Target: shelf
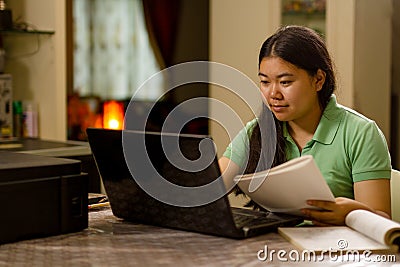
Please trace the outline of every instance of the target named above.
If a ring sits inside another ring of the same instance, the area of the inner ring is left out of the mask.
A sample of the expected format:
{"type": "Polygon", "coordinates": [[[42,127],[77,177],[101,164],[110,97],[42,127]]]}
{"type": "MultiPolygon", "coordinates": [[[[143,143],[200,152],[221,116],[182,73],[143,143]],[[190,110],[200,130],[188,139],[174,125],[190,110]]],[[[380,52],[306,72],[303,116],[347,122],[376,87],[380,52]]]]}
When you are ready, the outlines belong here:
{"type": "Polygon", "coordinates": [[[55,33],[54,31],[50,30],[27,30],[15,29],[11,29],[9,30],[0,30],[0,34],[5,34],[9,35],[16,34],[44,34],[51,35],[55,33]]]}

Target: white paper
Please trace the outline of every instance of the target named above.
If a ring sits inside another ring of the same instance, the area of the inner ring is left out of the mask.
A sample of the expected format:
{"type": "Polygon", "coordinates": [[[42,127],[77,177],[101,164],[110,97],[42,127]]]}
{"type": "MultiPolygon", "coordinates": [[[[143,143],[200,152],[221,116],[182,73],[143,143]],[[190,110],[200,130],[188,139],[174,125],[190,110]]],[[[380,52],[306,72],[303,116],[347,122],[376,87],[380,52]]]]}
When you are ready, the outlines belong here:
{"type": "Polygon", "coordinates": [[[345,222],[348,226],[381,243],[391,245],[394,238],[400,236],[400,224],[376,214],[365,210],[354,210],[349,213],[346,217],[345,222]]]}
{"type": "Polygon", "coordinates": [[[290,242],[299,248],[305,250],[309,250],[320,251],[324,250],[328,251],[337,250],[369,250],[373,251],[378,250],[388,250],[389,247],[370,238],[346,226],[333,226],[331,227],[282,227],[278,229],[279,233],[290,242]]]}
{"type": "Polygon", "coordinates": [[[262,172],[240,176],[236,176],[234,180],[238,185],[240,189],[259,205],[268,210],[274,212],[279,212],[297,215],[302,215],[299,209],[306,208],[316,208],[306,204],[307,200],[313,199],[317,200],[334,201],[334,197],[330,189],[317,166],[312,156],[306,155],[289,161],[283,164],[262,172]]]}

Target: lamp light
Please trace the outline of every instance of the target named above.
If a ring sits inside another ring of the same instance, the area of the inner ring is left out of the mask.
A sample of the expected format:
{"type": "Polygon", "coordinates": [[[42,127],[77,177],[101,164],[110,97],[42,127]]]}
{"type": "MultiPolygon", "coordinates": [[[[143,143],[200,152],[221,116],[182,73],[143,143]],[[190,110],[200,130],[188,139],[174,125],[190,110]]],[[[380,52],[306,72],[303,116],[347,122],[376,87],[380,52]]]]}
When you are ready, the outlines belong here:
{"type": "Polygon", "coordinates": [[[109,100],[111,101],[106,101],[103,105],[103,128],[110,129],[123,129],[124,113],[124,107],[123,103],[113,100],[109,100]]]}

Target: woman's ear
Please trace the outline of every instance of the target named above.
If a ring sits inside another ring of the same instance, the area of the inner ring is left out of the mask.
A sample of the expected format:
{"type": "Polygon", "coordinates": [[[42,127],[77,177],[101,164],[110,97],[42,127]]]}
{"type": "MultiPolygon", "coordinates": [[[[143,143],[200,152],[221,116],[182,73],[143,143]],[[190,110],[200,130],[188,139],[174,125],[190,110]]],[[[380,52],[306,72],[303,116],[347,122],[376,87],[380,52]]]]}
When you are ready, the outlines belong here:
{"type": "Polygon", "coordinates": [[[314,77],[315,79],[315,84],[317,91],[320,91],[322,88],[325,82],[326,74],[323,70],[319,69],[318,68],[317,72],[314,77]]]}

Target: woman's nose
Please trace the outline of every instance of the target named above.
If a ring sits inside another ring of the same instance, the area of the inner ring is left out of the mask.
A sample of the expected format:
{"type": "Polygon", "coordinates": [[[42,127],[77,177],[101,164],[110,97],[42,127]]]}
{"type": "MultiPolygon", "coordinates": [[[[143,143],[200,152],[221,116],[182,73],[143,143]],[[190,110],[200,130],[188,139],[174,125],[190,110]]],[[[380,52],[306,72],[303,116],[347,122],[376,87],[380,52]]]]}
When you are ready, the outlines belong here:
{"type": "Polygon", "coordinates": [[[270,97],[274,99],[281,98],[281,96],[282,96],[280,91],[279,84],[277,84],[273,83],[272,85],[271,83],[270,97]]]}

